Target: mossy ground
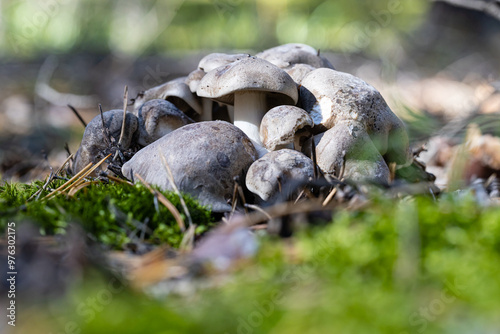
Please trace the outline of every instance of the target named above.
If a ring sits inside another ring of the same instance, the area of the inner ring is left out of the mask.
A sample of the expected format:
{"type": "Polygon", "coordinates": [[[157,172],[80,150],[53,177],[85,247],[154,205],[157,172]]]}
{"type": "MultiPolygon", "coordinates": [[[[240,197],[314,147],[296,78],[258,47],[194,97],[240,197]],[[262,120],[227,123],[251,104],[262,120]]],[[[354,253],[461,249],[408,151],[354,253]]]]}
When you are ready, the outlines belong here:
{"type": "MultiPolygon", "coordinates": [[[[3,232],[9,221],[18,223],[29,221],[39,226],[42,234],[63,234],[70,223],[76,223],[81,225],[83,229],[101,243],[114,248],[121,248],[125,243],[140,240],[143,235],[149,242],[158,244],[167,243],[172,246],[177,247],[180,243],[183,235],[169,210],[159,202],[155,204],[155,198],[146,187],[140,184],[132,185],[124,183],[99,183],[88,186],[80,190],[73,196],[59,195],[47,200],[41,200],[48,192],[44,191],[38,200],[36,198],[30,199],[43,185],[43,181],[36,181],[31,184],[9,183],[0,186],[0,228],[3,232]],[[142,233],[144,227],[148,227],[147,233],[142,233]]],[[[197,232],[201,233],[214,224],[209,208],[201,207],[191,196],[184,195],[184,199],[188,207],[193,220],[198,227],[197,232]]],[[[185,220],[179,197],[173,193],[163,192],[167,199],[174,204],[185,220]]],[[[60,179],[51,183],[48,188],[56,188],[64,183],[60,179]]]]}
{"type": "Polygon", "coordinates": [[[428,198],[417,198],[397,203],[387,199],[375,199],[369,207],[360,211],[334,213],[331,224],[306,229],[287,241],[264,237],[258,256],[238,270],[231,281],[214,288],[200,290],[186,297],[172,296],[156,299],[125,289],[113,293],[106,302],[85,306],[89,296],[98,296],[103,291],[107,291],[108,278],[89,279],[66,299],[55,302],[51,312],[44,320],[50,328],[64,331],[64,327],[71,323],[81,333],[360,333],[491,333],[500,330],[500,209],[479,207],[472,197],[457,197],[445,194],[436,203],[428,198]]]}

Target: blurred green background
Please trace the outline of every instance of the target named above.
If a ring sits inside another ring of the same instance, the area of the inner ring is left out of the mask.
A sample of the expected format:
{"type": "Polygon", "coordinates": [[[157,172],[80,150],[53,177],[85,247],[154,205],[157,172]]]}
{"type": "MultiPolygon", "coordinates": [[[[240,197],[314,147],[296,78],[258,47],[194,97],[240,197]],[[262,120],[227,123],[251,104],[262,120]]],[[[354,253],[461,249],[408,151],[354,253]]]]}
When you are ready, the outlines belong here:
{"type": "Polygon", "coordinates": [[[397,0],[382,1],[348,0],[322,1],[278,0],[271,1],[257,0],[193,0],[145,1],[49,0],[45,1],[31,0],[3,0],[3,15],[1,26],[0,52],[3,57],[31,58],[42,53],[67,53],[74,52],[97,53],[113,53],[123,55],[136,55],[166,53],[176,51],[244,49],[260,50],[280,44],[293,42],[306,43],[320,49],[346,52],[379,50],[391,45],[419,26],[430,3],[426,0],[401,1],[397,0]]]}

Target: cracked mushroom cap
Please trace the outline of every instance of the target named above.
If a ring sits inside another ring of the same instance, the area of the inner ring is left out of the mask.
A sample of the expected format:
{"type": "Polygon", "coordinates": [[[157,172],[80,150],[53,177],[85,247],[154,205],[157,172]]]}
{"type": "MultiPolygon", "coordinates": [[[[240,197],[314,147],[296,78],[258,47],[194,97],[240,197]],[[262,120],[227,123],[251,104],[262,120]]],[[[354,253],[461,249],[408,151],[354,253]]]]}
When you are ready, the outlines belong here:
{"type": "Polygon", "coordinates": [[[271,151],[285,147],[292,148],[291,146],[299,144],[296,140],[299,136],[298,132],[303,132],[314,126],[313,120],[305,110],[294,106],[278,106],[268,111],[264,116],[260,125],[260,138],[265,148],[271,151]]]}
{"type": "Polygon", "coordinates": [[[313,161],[303,154],[294,150],[286,149],[277,151],[269,152],[252,164],[249,169],[246,178],[246,186],[251,192],[259,196],[262,200],[266,201],[279,194],[280,190],[288,193],[295,189],[289,189],[293,182],[297,182],[306,181],[314,177],[314,168],[313,161]]]}
{"type": "Polygon", "coordinates": [[[215,53],[211,53],[201,59],[197,67],[207,73],[218,67],[227,65],[234,62],[251,57],[249,54],[235,54],[215,53]]]}
{"type": "Polygon", "coordinates": [[[384,184],[388,183],[390,174],[388,166],[366,132],[364,125],[356,121],[348,120],[339,122],[329,130],[314,137],[316,157],[316,163],[326,177],[331,176],[338,178],[343,167],[343,176],[351,180],[364,182],[368,181],[384,184]]]}
{"type": "Polygon", "coordinates": [[[256,55],[256,57],[262,58],[283,69],[289,68],[295,64],[307,64],[312,66],[315,68],[319,68],[324,67],[333,69],[334,68],[326,58],[319,56],[319,51],[308,45],[297,43],[290,43],[268,49],[256,55]]]}
{"type": "Polygon", "coordinates": [[[173,190],[167,176],[166,169],[162,160],[161,155],[165,157],[172,172],[174,181],[180,191],[188,193],[198,199],[202,205],[210,205],[215,212],[231,211],[230,203],[234,188],[234,178],[238,176],[242,177],[248,168],[257,157],[257,152],[248,138],[241,130],[229,123],[221,121],[206,121],[187,125],[173,131],[136,153],[133,158],[123,165],[122,172],[127,178],[134,180],[134,174],[138,174],[147,182],[166,190],[173,190]]]}
{"type": "Polygon", "coordinates": [[[138,112],[138,122],[139,134],[138,145],[146,146],[178,128],[194,122],[173,104],[165,100],[155,99],[146,102],[141,106],[138,112]]]}
{"type": "Polygon", "coordinates": [[[215,69],[209,72],[203,77],[197,90],[198,96],[212,99],[218,102],[230,105],[234,105],[234,95],[236,92],[249,91],[255,91],[266,92],[268,101],[267,105],[296,104],[298,97],[298,93],[296,85],[291,77],[286,72],[265,60],[255,57],[249,57],[215,69]]]}
{"type": "Polygon", "coordinates": [[[404,124],[391,110],[381,95],[376,89],[359,78],[349,74],[325,68],[321,68],[308,73],[301,82],[300,93],[301,106],[311,115],[317,131],[324,131],[331,128],[341,121],[346,120],[351,120],[363,123],[374,144],[388,162],[395,162],[401,165],[405,164],[410,160],[409,141],[404,124]]]}
{"type": "Polygon", "coordinates": [[[137,114],[139,108],[147,101],[155,99],[163,99],[172,103],[183,112],[187,113],[193,110],[198,114],[202,114],[202,108],[198,97],[192,93],[189,87],[185,82],[186,78],[182,77],[170,81],[158,86],[152,88],[138,94],[134,101],[134,113],[137,114]]]}
{"type": "MultiPolygon", "coordinates": [[[[86,126],[80,146],[75,155],[71,172],[76,173],[82,169],[91,162],[96,163],[111,152],[111,145],[105,137],[101,115],[97,115],[86,126]]],[[[117,145],[121,132],[123,120],[123,110],[110,110],[103,113],[104,125],[108,130],[110,135],[114,140],[117,145]]],[[[133,142],[135,133],[138,127],[138,121],[136,116],[127,112],[125,120],[125,128],[121,148],[129,148],[133,142]]]]}

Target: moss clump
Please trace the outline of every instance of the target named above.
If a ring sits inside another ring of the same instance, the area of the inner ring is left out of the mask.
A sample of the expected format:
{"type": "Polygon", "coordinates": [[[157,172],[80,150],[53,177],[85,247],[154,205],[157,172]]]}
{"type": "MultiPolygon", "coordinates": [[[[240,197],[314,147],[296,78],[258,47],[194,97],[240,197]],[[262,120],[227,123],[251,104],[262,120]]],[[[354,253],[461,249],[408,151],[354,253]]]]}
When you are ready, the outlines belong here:
{"type": "MultiPolygon", "coordinates": [[[[168,209],[160,203],[155,204],[154,197],[147,188],[140,184],[133,185],[114,183],[107,184],[101,183],[90,185],[77,192],[74,197],[59,195],[47,200],[29,200],[43,185],[43,181],[37,181],[31,184],[7,183],[0,187],[0,227],[3,231],[9,221],[21,222],[26,221],[31,221],[38,225],[43,234],[57,234],[64,233],[69,223],[78,223],[89,233],[99,241],[114,248],[120,247],[125,243],[137,240],[142,234],[153,243],[167,243],[175,247],[179,245],[182,238],[182,234],[174,218],[168,209]]],[[[198,226],[197,232],[201,233],[214,224],[210,211],[196,202],[193,198],[183,195],[194,223],[198,226]]],[[[175,193],[162,192],[177,208],[182,216],[183,212],[179,198],[175,193]]],[[[57,180],[50,184],[50,188],[55,188],[63,183],[57,180]]]]}
{"type": "Polygon", "coordinates": [[[258,256],[240,269],[230,282],[183,297],[169,296],[161,301],[124,290],[89,321],[79,319],[74,310],[90,296],[96,296],[103,288],[91,280],[80,290],[81,298],[71,300],[65,309],[67,319],[77,322],[82,333],[155,333],[159,332],[186,333],[456,333],[499,332],[500,290],[499,270],[500,256],[500,208],[479,208],[471,198],[458,199],[450,196],[435,202],[424,197],[396,204],[388,200],[375,200],[370,207],[357,212],[337,212],[330,225],[308,229],[286,241],[264,238],[258,256]]]}

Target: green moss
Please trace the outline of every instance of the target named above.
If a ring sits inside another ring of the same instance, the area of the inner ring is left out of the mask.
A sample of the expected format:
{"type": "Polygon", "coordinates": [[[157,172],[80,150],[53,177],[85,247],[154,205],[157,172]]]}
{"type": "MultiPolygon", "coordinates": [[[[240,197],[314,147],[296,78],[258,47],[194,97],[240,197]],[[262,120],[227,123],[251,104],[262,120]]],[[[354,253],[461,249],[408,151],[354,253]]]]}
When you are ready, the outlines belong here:
{"type": "Polygon", "coordinates": [[[136,332],[161,333],[423,333],[499,332],[500,286],[498,265],[500,261],[500,208],[479,208],[472,199],[446,196],[437,202],[425,197],[397,203],[383,199],[375,200],[371,206],[361,211],[336,213],[330,225],[307,229],[289,241],[263,238],[258,256],[234,275],[230,281],[216,287],[202,290],[188,297],[171,296],[158,300],[125,291],[115,295],[110,305],[104,305],[90,321],[79,319],[69,311],[87,297],[95,295],[100,291],[89,281],[83,290],[81,299],[75,299],[67,309],[67,319],[75,319],[82,333],[136,332]],[[290,242],[294,245],[290,253],[290,242]]]}
{"type": "MultiPolygon", "coordinates": [[[[167,243],[173,246],[178,246],[182,238],[182,234],[171,213],[160,202],[155,206],[154,197],[147,188],[139,184],[132,186],[125,184],[108,184],[100,183],[83,188],[73,197],[60,195],[48,200],[27,200],[44,184],[40,180],[31,184],[7,183],[0,187],[0,228],[4,230],[7,222],[12,221],[20,222],[31,221],[39,225],[42,234],[57,234],[64,233],[69,223],[78,223],[99,241],[113,247],[119,247],[128,242],[137,240],[140,236],[145,223],[149,232],[144,234],[152,243],[167,243]]],[[[184,199],[188,207],[194,223],[199,226],[196,232],[201,233],[209,226],[214,224],[210,211],[200,205],[190,196],[184,195],[184,199]]],[[[179,197],[174,193],[163,192],[167,199],[175,205],[185,219],[179,197]]],[[[61,180],[51,183],[50,188],[55,188],[62,184],[61,180]]]]}

